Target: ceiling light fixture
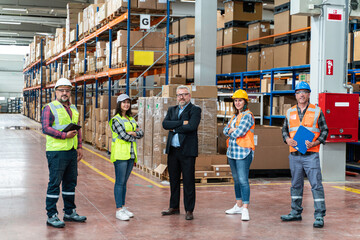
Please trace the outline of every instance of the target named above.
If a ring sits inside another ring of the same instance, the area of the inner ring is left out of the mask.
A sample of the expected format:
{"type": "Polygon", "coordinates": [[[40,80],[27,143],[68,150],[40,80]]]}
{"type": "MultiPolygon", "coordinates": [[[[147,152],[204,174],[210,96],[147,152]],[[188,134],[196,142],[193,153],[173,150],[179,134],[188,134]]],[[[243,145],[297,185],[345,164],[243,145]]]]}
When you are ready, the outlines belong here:
{"type": "Polygon", "coordinates": [[[25,8],[2,8],[2,10],[9,11],[18,11],[25,12],[28,10],[25,8]]]}
{"type": "Polygon", "coordinates": [[[12,43],[16,43],[16,40],[4,40],[0,39],[0,42],[5,42],[12,43]]]}
{"type": "Polygon", "coordinates": [[[0,24],[8,24],[15,25],[19,25],[22,23],[18,22],[5,22],[1,21],[0,24]]]}
{"type": "Polygon", "coordinates": [[[37,32],[34,34],[41,35],[46,35],[44,36],[55,35],[52,33],[45,33],[41,32],[37,32]]]}
{"type": "Polygon", "coordinates": [[[195,0],[181,0],[181,2],[195,3],[195,0]]]}
{"type": "Polygon", "coordinates": [[[9,35],[17,35],[18,37],[19,33],[11,32],[0,32],[0,34],[9,35]]]}

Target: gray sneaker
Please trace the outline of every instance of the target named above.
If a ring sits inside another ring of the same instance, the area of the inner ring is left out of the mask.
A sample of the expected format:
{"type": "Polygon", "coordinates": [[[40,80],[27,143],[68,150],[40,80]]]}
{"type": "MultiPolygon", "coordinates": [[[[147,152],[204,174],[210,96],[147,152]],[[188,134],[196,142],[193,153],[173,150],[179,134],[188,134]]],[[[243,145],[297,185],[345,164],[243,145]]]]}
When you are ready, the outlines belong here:
{"type": "Polygon", "coordinates": [[[63,220],[66,221],[81,222],[85,222],[87,220],[86,216],[80,216],[77,214],[75,209],[74,208],[72,214],[68,215],[69,214],[64,214],[63,220]]]}
{"type": "Polygon", "coordinates": [[[47,219],[47,225],[50,226],[57,228],[63,228],[65,225],[65,223],[58,218],[57,214],[54,214],[52,217],[47,219]]]}

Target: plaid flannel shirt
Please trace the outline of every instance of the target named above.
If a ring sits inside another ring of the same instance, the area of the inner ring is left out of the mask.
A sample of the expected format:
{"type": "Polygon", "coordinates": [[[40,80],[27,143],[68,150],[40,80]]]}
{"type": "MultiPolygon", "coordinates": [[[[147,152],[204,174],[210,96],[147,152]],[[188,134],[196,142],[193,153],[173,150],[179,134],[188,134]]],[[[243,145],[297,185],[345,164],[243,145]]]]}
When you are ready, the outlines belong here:
{"type": "MultiPolygon", "coordinates": [[[[42,132],[45,134],[57,139],[66,139],[66,133],[64,132],[59,131],[53,128],[52,129],[52,125],[55,120],[55,118],[51,111],[50,107],[47,105],[43,108],[41,120],[42,118],[42,132]]],[[[82,148],[82,140],[81,131],[78,131],[77,138],[78,136],[78,148],[82,148]]],[[[63,105],[70,117],[71,119],[72,117],[72,113],[70,107],[70,106],[63,105]]]]}
{"type": "MultiPolygon", "coordinates": [[[[130,160],[135,160],[135,154],[133,144],[136,140],[142,138],[144,134],[142,130],[141,129],[135,132],[137,136],[135,137],[126,133],[125,128],[117,121],[119,120],[114,119],[113,122],[112,126],[112,130],[119,135],[119,138],[125,141],[130,142],[131,142],[130,156],[130,160]]],[[[135,129],[139,127],[136,124],[135,129]]],[[[131,121],[130,124],[132,124],[131,121]]]]}
{"type": "MultiPolygon", "coordinates": [[[[329,131],[326,122],[323,112],[320,109],[320,115],[318,119],[318,124],[320,131],[320,136],[315,140],[319,140],[321,142],[319,143],[325,144],[326,139],[329,131]]],[[[289,128],[287,119],[286,117],[283,124],[282,131],[283,140],[286,144],[286,139],[290,137],[289,132],[289,128]]],[[[297,105],[297,109],[300,121],[301,122],[306,112],[309,105],[308,103],[308,105],[302,113],[300,109],[297,105]]]]}
{"type": "Polygon", "coordinates": [[[235,124],[238,116],[235,117],[231,122],[229,121],[225,128],[223,130],[224,135],[231,138],[229,140],[229,145],[227,151],[227,157],[233,159],[239,160],[243,159],[249,155],[250,153],[253,154],[253,152],[251,148],[246,148],[240,147],[236,142],[237,137],[242,137],[246,135],[246,134],[255,123],[253,118],[251,114],[245,114],[247,115],[243,116],[236,130],[229,135],[228,133],[230,129],[231,128],[235,128],[235,124]]]}

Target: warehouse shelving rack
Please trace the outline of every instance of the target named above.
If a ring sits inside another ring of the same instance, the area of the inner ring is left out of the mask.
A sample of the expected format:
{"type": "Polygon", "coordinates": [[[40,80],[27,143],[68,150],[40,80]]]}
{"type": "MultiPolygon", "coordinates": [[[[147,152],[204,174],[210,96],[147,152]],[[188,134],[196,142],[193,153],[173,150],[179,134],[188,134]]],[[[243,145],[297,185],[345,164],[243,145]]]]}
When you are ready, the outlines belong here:
{"type": "MultiPolygon", "coordinates": [[[[129,94],[130,86],[130,77],[145,77],[150,75],[165,74],[166,80],[166,84],[168,84],[169,53],[169,34],[170,12],[170,0],[167,1],[166,15],[159,16],[158,12],[149,10],[145,13],[156,17],[150,24],[157,26],[166,19],[166,50],[160,58],[156,60],[154,64],[161,58],[166,56],[166,62],[165,67],[151,69],[152,66],[143,69],[139,68],[133,69],[130,68],[130,51],[132,51],[130,44],[130,32],[132,25],[132,20],[137,19],[143,11],[131,11],[131,0],[128,3],[127,11],[117,17],[87,36],[80,40],[78,38],[75,44],[64,51],[58,54],[45,62],[42,59],[34,63],[24,70],[25,74],[29,75],[31,81],[31,75],[41,66],[46,65],[51,70],[54,68],[56,72],[58,68],[59,60],[61,65],[60,71],[62,76],[63,72],[63,66],[64,61],[68,61],[70,71],[71,63],[71,53],[74,51],[78,52],[83,45],[84,53],[84,75],[75,77],[70,79],[75,86],[75,103],[77,106],[77,94],[79,86],[83,86],[84,106],[84,120],[86,113],[86,93],[88,84],[95,84],[95,89],[92,93],[92,96],[95,91],[96,103],[98,98],[99,88],[101,83],[108,82],[109,110],[111,105],[111,97],[116,89],[112,89],[112,81],[126,77],[126,93],[129,94]],[[99,40],[108,38],[110,46],[112,45],[112,37],[114,29],[127,29],[127,67],[113,68],[111,62],[112,47],[110,47],[109,58],[108,69],[100,72],[92,73],[87,73],[87,50],[94,46],[94,39],[96,44],[99,40]]],[[[28,87],[28,84],[24,90],[24,96],[26,95],[27,102],[35,100],[36,106],[36,98],[39,94],[42,100],[42,91],[44,88],[46,100],[48,95],[50,99],[53,87],[55,86],[55,83],[49,83],[44,84],[41,73],[41,86],[28,87]]],[[[138,43],[150,33],[148,32],[138,43]]],[[[110,119],[111,110],[107,118],[110,119]]],[[[49,80],[51,82],[51,73],[49,80]]],[[[29,103],[27,107],[29,111],[29,103]]],[[[152,28],[150,32],[154,30],[152,28]]],[[[93,85],[90,87],[93,89],[93,85]]]]}

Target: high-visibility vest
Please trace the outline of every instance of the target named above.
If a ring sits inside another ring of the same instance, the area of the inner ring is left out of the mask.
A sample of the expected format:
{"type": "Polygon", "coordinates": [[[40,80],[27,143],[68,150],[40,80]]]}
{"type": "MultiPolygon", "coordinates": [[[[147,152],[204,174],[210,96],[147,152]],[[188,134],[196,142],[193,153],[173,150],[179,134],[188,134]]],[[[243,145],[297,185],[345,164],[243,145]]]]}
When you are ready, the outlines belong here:
{"type": "MultiPolygon", "coordinates": [[[[250,148],[253,150],[255,150],[254,138],[254,134],[255,124],[253,124],[248,132],[242,137],[238,137],[236,140],[237,145],[243,148],[250,148]]],[[[252,118],[254,119],[253,113],[249,110],[239,113],[235,125],[235,127],[238,127],[243,116],[244,117],[247,113],[251,114],[252,118]]],[[[231,138],[228,138],[227,141],[227,147],[229,147],[229,139],[231,138]]],[[[230,124],[235,117],[235,115],[231,118],[230,122],[230,124]]]]}
{"type": "Polygon", "coordinates": [[[112,132],[111,156],[110,159],[113,163],[117,160],[129,160],[131,156],[131,144],[133,143],[133,147],[135,155],[135,162],[137,162],[137,147],[136,142],[129,142],[122,140],[117,133],[113,131],[112,127],[113,123],[113,120],[116,119],[124,128],[126,132],[129,132],[136,131],[136,128],[137,124],[133,117],[129,117],[129,121],[128,119],[117,114],[109,121],[110,128],[112,132]]]}
{"type": "MultiPolygon", "coordinates": [[[[55,100],[46,105],[48,105],[52,113],[55,119],[51,127],[61,132],[69,123],[78,124],[79,117],[79,113],[75,105],[70,104],[70,109],[72,113],[72,117],[71,119],[67,111],[63,105],[59,101],[55,100]]],[[[76,135],[72,138],[60,139],[54,138],[48,135],[46,137],[46,151],[67,151],[73,149],[71,148],[77,149],[78,145],[78,136],[76,135]]]]}
{"type": "MultiPolygon", "coordinates": [[[[286,116],[287,118],[289,128],[289,132],[290,138],[294,139],[293,138],[299,127],[301,125],[303,126],[315,134],[313,141],[317,139],[320,135],[320,130],[318,126],[318,120],[320,115],[321,109],[313,104],[309,104],[309,105],[301,122],[299,117],[297,107],[296,105],[289,109],[286,116]]],[[[319,152],[320,146],[321,145],[317,145],[317,146],[311,148],[306,151],[310,152],[319,152]]],[[[295,152],[298,151],[294,148],[290,146],[290,152],[295,152]]]]}

